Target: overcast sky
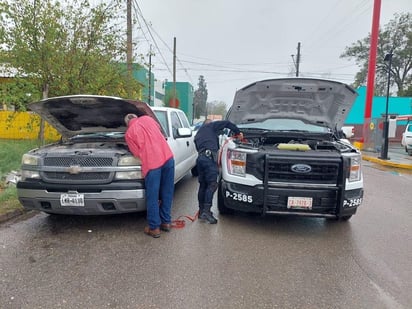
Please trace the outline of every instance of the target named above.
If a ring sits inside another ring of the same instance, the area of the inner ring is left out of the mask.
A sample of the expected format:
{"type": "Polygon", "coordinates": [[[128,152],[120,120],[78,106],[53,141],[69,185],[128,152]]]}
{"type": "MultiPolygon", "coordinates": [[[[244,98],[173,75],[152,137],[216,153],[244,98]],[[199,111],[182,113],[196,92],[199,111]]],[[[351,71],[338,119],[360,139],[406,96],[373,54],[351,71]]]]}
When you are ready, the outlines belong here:
{"type": "MultiPolygon", "coordinates": [[[[173,38],[176,37],[177,63],[177,81],[188,81],[197,89],[199,75],[203,75],[207,84],[209,102],[216,100],[231,104],[236,90],[257,80],[290,76],[294,76],[295,68],[292,55],[296,58],[298,41],[301,45],[300,76],[326,78],[351,83],[358,69],[354,62],[339,58],[346,47],[368,35],[372,26],[373,0],[258,0],[252,1],[236,0],[134,0],[134,16],[139,19],[141,30],[135,29],[133,35],[137,44],[135,53],[148,54],[150,43],[155,54],[152,58],[154,78],[173,80],[173,38]]],[[[395,13],[412,12],[412,0],[382,0],[380,19],[380,26],[384,25],[393,18],[395,13]]]]}

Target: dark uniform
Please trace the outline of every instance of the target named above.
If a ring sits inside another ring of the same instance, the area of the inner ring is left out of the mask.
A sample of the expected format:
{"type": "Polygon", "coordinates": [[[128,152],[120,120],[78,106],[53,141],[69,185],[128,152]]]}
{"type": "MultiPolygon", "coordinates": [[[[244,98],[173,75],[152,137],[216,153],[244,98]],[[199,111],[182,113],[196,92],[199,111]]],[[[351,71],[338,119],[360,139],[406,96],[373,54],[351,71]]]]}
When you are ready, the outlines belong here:
{"type": "Polygon", "coordinates": [[[218,169],[217,160],[219,145],[219,139],[218,137],[223,129],[227,128],[234,132],[237,136],[240,132],[239,128],[236,125],[229,121],[224,120],[222,121],[215,121],[203,124],[198,131],[195,137],[195,143],[198,154],[197,163],[199,187],[198,193],[199,211],[199,219],[204,219],[213,224],[217,223],[217,219],[213,217],[213,215],[210,210],[212,206],[213,195],[217,188],[218,169]]]}

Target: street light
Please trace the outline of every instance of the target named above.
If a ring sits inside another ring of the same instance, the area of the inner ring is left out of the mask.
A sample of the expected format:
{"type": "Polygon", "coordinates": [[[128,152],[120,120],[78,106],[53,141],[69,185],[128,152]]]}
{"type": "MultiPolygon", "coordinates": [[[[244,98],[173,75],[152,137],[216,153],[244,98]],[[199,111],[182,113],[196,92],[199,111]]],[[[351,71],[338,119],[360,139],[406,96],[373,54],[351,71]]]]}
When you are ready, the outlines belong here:
{"type": "Polygon", "coordinates": [[[387,84],[386,103],[386,107],[384,124],[383,129],[383,144],[381,148],[381,154],[380,159],[387,160],[391,158],[388,158],[388,137],[389,127],[388,110],[389,96],[390,84],[391,68],[392,62],[393,52],[391,49],[390,53],[386,54],[384,60],[386,62],[388,62],[388,79],[387,84]]]}

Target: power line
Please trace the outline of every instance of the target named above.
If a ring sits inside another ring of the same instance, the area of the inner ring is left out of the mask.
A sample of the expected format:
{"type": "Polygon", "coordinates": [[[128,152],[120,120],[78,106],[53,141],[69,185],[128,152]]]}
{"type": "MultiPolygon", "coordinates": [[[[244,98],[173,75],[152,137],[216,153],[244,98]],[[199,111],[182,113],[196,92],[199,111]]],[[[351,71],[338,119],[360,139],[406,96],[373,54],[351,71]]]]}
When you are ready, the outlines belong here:
{"type": "Polygon", "coordinates": [[[137,2],[137,0],[134,0],[133,3],[135,7],[135,12],[140,16],[144,23],[148,31],[153,43],[158,51],[159,51],[159,53],[162,58],[165,65],[168,69],[170,74],[172,74],[172,72],[168,65],[159,48],[157,43],[152,34],[150,30],[150,28],[147,22],[143,16],[143,15],[137,2]]]}
{"type": "MultiPolygon", "coordinates": [[[[164,63],[168,68],[170,73],[172,74],[172,73],[163,55],[160,50],[159,46],[158,46],[154,37],[152,34],[152,32],[156,35],[163,44],[167,47],[169,51],[173,54],[172,50],[169,46],[160,36],[155,30],[151,24],[147,23],[146,19],[145,19],[141,10],[138,4],[137,5],[137,0],[134,0],[135,6],[136,6],[136,10],[141,19],[143,20],[156,48],[159,52],[162,57],[164,63]]],[[[183,65],[179,58],[176,55],[176,59],[178,62],[182,67],[188,78],[191,82],[193,85],[193,80],[191,76],[189,75],[188,71],[183,65]]]]}

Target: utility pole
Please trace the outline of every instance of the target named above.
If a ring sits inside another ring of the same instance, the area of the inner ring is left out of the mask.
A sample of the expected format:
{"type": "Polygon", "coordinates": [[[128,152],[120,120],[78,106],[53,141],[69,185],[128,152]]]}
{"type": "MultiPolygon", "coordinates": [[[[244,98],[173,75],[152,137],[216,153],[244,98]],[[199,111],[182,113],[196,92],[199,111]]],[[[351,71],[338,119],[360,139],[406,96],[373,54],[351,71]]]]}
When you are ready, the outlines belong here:
{"type": "Polygon", "coordinates": [[[300,50],[301,44],[302,43],[298,42],[297,51],[296,69],[296,77],[299,77],[299,72],[300,56],[300,50]]]}
{"type": "Polygon", "coordinates": [[[363,130],[362,133],[362,141],[363,143],[362,148],[365,149],[372,148],[371,141],[370,132],[373,128],[371,119],[372,111],[372,101],[374,93],[375,76],[376,68],[376,59],[378,42],[379,34],[379,25],[381,5],[381,0],[374,0],[373,14],[372,19],[372,26],[369,52],[368,71],[367,79],[366,96],[363,130]]]}
{"type": "Polygon", "coordinates": [[[152,47],[150,44],[149,55],[149,68],[148,85],[148,93],[149,91],[148,100],[148,104],[151,105],[151,65],[152,67],[151,62],[152,51],[152,47]]]}
{"type": "Polygon", "coordinates": [[[390,90],[390,85],[391,69],[393,54],[393,48],[388,55],[387,53],[383,61],[390,63],[388,65],[387,91],[386,96],[386,108],[383,131],[383,144],[381,148],[381,154],[380,159],[387,160],[391,158],[388,158],[388,135],[389,127],[388,110],[390,90]]]}
{"type": "Polygon", "coordinates": [[[298,42],[297,53],[296,62],[295,60],[295,56],[293,53],[291,56],[295,67],[296,77],[299,77],[299,67],[301,55],[300,54],[300,48],[301,44],[302,43],[298,42]]]}
{"type": "Polygon", "coordinates": [[[133,54],[132,47],[132,17],[131,19],[132,5],[131,0],[127,0],[127,72],[128,76],[127,87],[127,94],[130,99],[132,96],[131,82],[132,80],[132,52],[133,54]]]}
{"type": "Polygon", "coordinates": [[[176,37],[174,37],[173,54],[173,99],[175,100],[177,99],[176,86],[176,37]]]}

